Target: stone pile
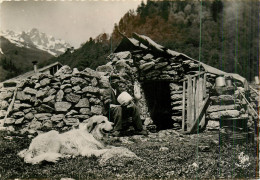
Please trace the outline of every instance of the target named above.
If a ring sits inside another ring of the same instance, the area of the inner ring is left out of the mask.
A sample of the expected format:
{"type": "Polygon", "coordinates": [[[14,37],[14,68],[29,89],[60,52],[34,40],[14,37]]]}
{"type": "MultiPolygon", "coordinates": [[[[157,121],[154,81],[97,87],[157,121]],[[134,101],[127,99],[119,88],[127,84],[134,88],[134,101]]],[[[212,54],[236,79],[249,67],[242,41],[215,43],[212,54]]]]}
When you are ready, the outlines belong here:
{"type": "MultiPolygon", "coordinates": [[[[224,121],[233,119],[238,121],[240,119],[248,119],[247,107],[246,103],[239,94],[238,90],[234,87],[233,86],[231,87],[216,87],[215,91],[211,97],[210,96],[211,101],[211,105],[210,106],[207,110],[207,114],[206,118],[210,121],[214,121],[216,123],[224,123],[224,121]]],[[[217,128],[221,127],[219,125],[217,128]]]]}
{"type": "MultiPolygon", "coordinates": [[[[37,130],[42,130],[59,129],[63,131],[70,129],[73,126],[77,126],[81,122],[93,115],[98,115],[102,114],[103,107],[101,94],[100,91],[100,87],[102,88],[104,84],[102,83],[100,74],[97,72],[88,68],[80,72],[76,69],[71,70],[68,66],[63,66],[54,76],[46,74],[37,74],[22,82],[18,86],[17,92],[13,108],[5,122],[5,126],[12,126],[17,130],[33,132],[37,130]]],[[[9,92],[0,94],[1,100],[1,119],[3,118],[3,114],[5,114],[12,97],[13,93],[9,92]]]]}

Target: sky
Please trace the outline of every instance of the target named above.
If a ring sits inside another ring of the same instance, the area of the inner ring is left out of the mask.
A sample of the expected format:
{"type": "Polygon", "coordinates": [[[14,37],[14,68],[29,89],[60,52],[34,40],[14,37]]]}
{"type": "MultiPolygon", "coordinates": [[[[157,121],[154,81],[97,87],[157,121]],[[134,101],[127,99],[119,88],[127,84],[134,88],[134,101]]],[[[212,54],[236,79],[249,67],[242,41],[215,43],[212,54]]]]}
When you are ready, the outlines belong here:
{"type": "Polygon", "coordinates": [[[94,38],[101,33],[112,33],[113,28],[115,23],[118,23],[120,19],[128,10],[132,9],[136,10],[137,6],[141,3],[141,0],[128,0],[114,1],[110,0],[84,1],[71,1],[73,2],[65,1],[50,1],[5,1],[0,4],[0,30],[12,30],[16,32],[27,31],[36,28],[45,33],[59,39],[63,39],[76,48],[77,48],[83,43],[87,41],[90,37],[94,38]]]}

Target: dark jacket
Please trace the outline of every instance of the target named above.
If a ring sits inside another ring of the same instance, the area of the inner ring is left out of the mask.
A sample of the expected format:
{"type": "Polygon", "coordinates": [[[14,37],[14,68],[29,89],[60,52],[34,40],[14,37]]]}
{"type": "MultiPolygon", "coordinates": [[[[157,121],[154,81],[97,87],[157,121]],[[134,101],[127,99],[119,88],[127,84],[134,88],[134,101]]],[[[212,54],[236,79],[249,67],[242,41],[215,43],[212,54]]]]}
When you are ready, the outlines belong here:
{"type": "Polygon", "coordinates": [[[107,114],[108,113],[110,104],[120,105],[118,101],[117,100],[118,95],[119,97],[120,91],[119,93],[118,91],[116,96],[115,94],[111,87],[109,89],[108,87],[105,91],[104,89],[103,95],[103,99],[105,110],[105,114],[107,114]]]}

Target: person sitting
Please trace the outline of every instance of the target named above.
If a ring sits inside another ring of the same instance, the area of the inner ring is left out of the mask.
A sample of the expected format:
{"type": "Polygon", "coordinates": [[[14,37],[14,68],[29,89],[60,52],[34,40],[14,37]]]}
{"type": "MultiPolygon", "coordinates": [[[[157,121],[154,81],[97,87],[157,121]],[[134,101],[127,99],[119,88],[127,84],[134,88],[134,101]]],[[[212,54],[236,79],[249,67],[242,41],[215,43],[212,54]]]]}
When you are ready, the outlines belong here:
{"type": "MultiPolygon", "coordinates": [[[[111,86],[107,89],[104,92],[103,98],[106,112],[105,113],[109,120],[114,123],[113,136],[123,136],[130,126],[128,120],[129,117],[132,117],[132,123],[131,123],[135,130],[135,134],[142,135],[148,135],[147,131],[143,129],[142,122],[140,116],[139,108],[136,105],[133,101],[134,100],[125,101],[121,102],[121,105],[118,101],[118,96],[122,93],[119,88],[118,84],[120,81],[120,77],[115,76],[111,76],[110,78],[110,82],[111,86]]],[[[124,93],[129,95],[128,93],[124,92],[124,93]]]]}

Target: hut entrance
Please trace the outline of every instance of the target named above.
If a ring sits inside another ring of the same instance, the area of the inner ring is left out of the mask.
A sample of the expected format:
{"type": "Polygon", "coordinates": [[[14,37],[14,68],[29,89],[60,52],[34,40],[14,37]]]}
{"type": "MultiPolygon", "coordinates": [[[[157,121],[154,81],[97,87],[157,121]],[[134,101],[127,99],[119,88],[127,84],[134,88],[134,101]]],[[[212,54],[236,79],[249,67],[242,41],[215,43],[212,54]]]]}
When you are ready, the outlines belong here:
{"type": "Polygon", "coordinates": [[[149,82],[145,82],[142,84],[144,92],[147,102],[148,108],[154,123],[157,127],[157,130],[161,130],[166,129],[173,128],[173,122],[171,118],[171,100],[169,82],[162,81],[158,81],[154,82],[150,81],[149,82]]]}

